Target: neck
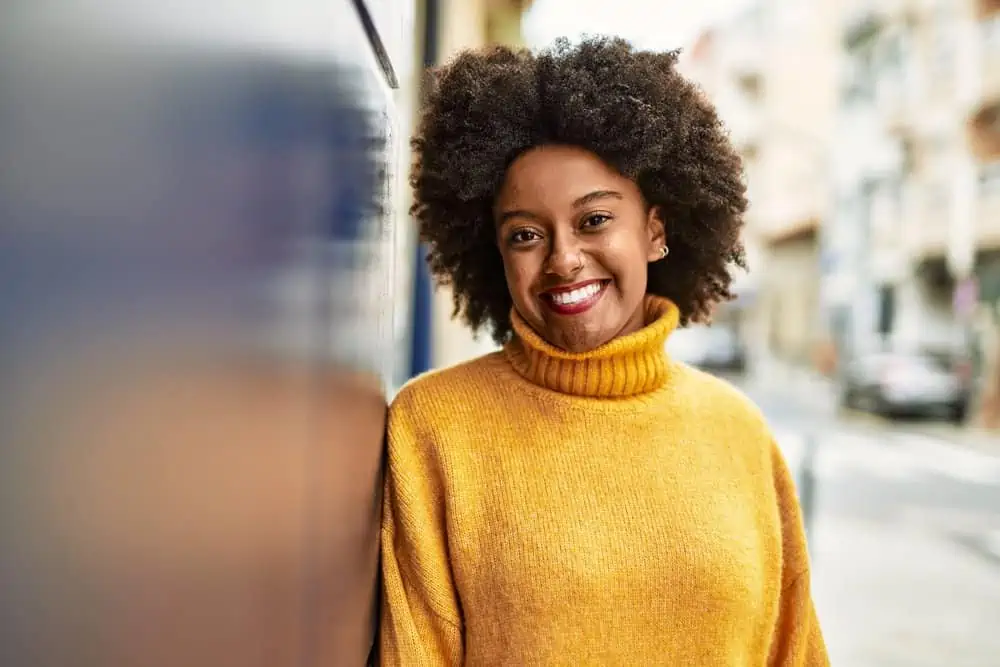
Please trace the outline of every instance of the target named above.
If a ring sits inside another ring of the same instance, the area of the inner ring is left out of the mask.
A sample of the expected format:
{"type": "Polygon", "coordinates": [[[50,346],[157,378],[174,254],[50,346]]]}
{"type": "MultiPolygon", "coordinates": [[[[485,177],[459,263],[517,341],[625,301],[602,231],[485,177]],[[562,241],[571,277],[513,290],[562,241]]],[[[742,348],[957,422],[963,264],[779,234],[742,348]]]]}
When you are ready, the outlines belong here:
{"type": "Polygon", "coordinates": [[[543,339],[513,310],[511,317],[515,335],[505,348],[508,359],[518,373],[533,383],[562,393],[599,398],[623,398],[656,390],[666,382],[669,366],[664,347],[667,338],[678,325],[680,311],[672,301],[648,294],[644,304],[645,326],[636,332],[619,337],[593,350],[582,353],[571,353],[553,346],[543,339]]]}

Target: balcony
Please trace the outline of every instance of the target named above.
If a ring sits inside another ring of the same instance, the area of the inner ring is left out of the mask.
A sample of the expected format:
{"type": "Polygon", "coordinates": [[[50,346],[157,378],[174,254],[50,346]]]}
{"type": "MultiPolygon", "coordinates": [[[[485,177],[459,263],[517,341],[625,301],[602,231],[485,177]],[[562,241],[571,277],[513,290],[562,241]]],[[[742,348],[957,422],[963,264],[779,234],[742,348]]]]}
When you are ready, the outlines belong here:
{"type": "Polygon", "coordinates": [[[758,209],[755,221],[759,236],[765,244],[774,245],[796,240],[813,239],[819,230],[825,210],[826,189],[824,184],[814,179],[799,179],[800,183],[791,183],[788,187],[764,197],[758,201],[758,209]]]}
{"type": "Polygon", "coordinates": [[[1000,0],[975,0],[975,9],[977,17],[981,19],[993,17],[1000,14],[1000,0]]]}
{"type": "Polygon", "coordinates": [[[981,161],[987,162],[1000,157],[1000,14],[995,18],[978,22],[978,43],[980,47],[977,51],[967,97],[967,108],[969,112],[966,130],[971,150],[981,161]]]}
{"type": "Polygon", "coordinates": [[[986,103],[979,107],[970,117],[967,127],[967,135],[971,151],[980,161],[986,162],[1000,158],[1000,100],[990,103],[986,103]]]}
{"type": "Polygon", "coordinates": [[[908,220],[906,237],[904,243],[906,254],[911,257],[918,259],[924,259],[944,257],[947,253],[948,247],[948,239],[949,219],[940,212],[936,214],[928,211],[909,221],[908,220]]]}

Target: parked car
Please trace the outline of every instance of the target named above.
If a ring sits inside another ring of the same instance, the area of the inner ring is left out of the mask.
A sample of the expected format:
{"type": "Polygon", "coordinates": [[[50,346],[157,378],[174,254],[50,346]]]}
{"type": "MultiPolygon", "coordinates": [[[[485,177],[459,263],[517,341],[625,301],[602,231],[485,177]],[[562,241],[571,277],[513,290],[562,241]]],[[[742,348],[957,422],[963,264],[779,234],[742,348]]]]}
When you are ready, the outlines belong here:
{"type": "Polygon", "coordinates": [[[890,417],[909,415],[931,416],[941,414],[957,424],[965,420],[970,400],[971,389],[967,374],[963,373],[960,366],[929,354],[917,352],[879,352],[858,357],[847,364],[841,379],[841,399],[844,407],[869,411],[890,417]]]}
{"type": "Polygon", "coordinates": [[[711,372],[743,373],[746,366],[746,355],[744,347],[736,334],[731,328],[724,326],[703,326],[699,325],[676,330],[667,341],[667,352],[674,359],[711,372]]]}

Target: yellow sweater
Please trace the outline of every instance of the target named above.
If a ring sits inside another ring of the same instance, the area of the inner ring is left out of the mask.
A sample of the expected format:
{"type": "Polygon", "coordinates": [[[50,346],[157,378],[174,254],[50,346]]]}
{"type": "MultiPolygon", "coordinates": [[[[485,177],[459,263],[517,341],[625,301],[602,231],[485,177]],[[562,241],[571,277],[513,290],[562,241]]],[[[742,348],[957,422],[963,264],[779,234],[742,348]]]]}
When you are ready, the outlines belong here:
{"type": "Polygon", "coordinates": [[[676,307],[665,299],[647,298],[647,327],[586,354],[569,354],[547,344],[514,314],[515,338],[504,350],[453,368],[425,375],[404,387],[390,408],[388,468],[382,534],[384,593],[380,644],[382,664],[415,667],[430,665],[605,665],[702,667],[829,664],[811,600],[806,546],[792,480],[759,411],[728,384],[666,358],[663,343],[679,321],[676,307]]]}

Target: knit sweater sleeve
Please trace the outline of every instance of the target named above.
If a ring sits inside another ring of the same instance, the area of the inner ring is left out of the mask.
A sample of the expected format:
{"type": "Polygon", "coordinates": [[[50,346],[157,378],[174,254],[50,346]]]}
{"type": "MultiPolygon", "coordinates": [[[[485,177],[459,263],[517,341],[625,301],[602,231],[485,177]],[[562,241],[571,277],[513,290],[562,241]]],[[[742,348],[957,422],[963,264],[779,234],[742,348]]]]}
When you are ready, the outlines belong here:
{"type": "Polygon", "coordinates": [[[778,616],[776,620],[768,664],[772,667],[829,667],[829,660],[810,591],[810,574],[806,540],[800,508],[791,474],[777,446],[772,443],[771,452],[774,485],[781,519],[782,547],[782,569],[778,616]]]}
{"type": "Polygon", "coordinates": [[[418,422],[404,397],[395,402],[389,416],[388,459],[382,522],[382,559],[383,593],[380,632],[380,658],[383,665],[414,667],[433,667],[462,664],[463,659],[463,640],[461,616],[449,561],[445,517],[444,487],[439,460],[435,449],[418,427],[418,422]]]}

